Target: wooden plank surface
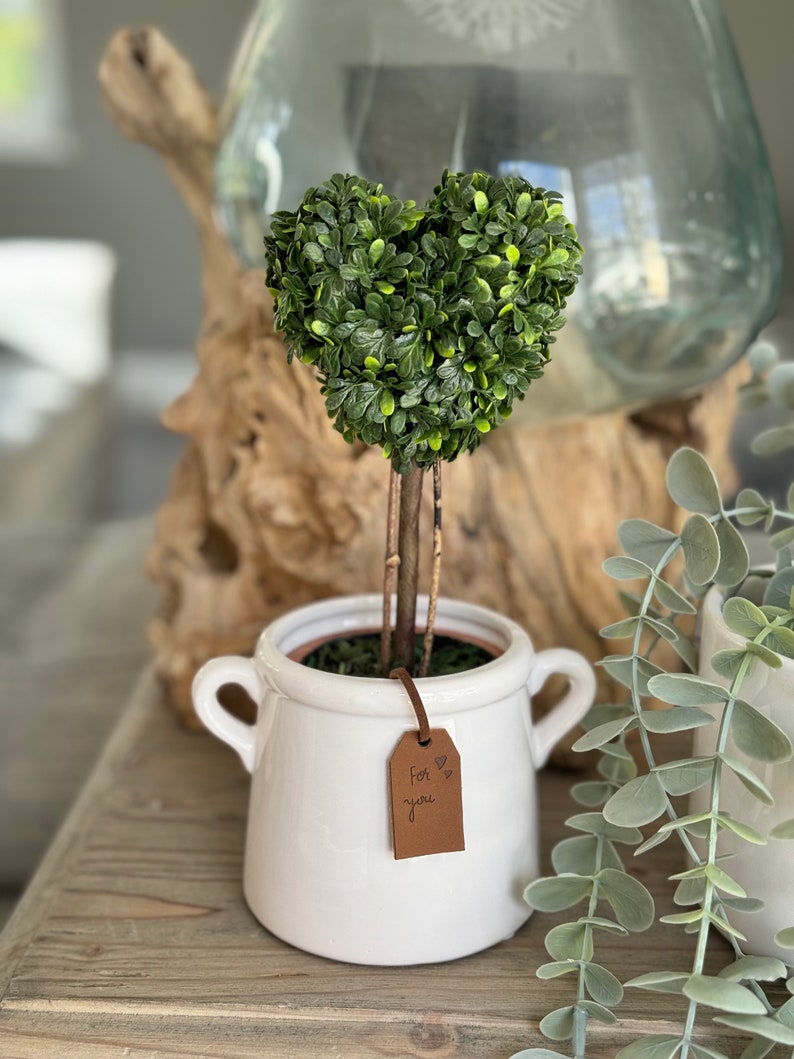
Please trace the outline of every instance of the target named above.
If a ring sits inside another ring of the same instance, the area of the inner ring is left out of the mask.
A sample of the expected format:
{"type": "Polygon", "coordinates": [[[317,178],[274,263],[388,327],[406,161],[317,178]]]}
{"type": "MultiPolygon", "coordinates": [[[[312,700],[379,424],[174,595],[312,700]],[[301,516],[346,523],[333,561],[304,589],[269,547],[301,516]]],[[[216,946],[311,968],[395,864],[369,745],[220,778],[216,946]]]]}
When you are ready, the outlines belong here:
{"type": "MultiPolygon", "coordinates": [[[[102,1059],[217,1056],[226,1059],[307,1059],[320,1056],[504,1059],[519,1049],[547,1043],[538,1030],[539,1019],[550,1009],[570,1002],[571,979],[537,980],[533,972],[546,958],[542,939],[551,925],[567,916],[535,915],[514,938],[476,956],[445,964],[401,969],[361,968],[300,953],[269,935],[247,911],[240,887],[248,779],[233,752],[205,734],[183,731],[161,704],[153,676],[146,674],[101,760],[0,941],[0,1057],[102,1059]]],[[[599,959],[622,978],[654,968],[687,968],[690,942],[677,927],[654,926],[647,934],[599,942],[599,959]]],[[[591,1059],[605,1058],[641,1032],[673,1032],[682,1009],[679,999],[627,990],[618,1027],[594,1027],[591,1059]]],[[[569,774],[546,770],[541,782],[543,844],[546,852],[563,832],[563,821],[572,811],[569,774]]],[[[636,863],[637,875],[654,883],[679,867],[679,849],[671,841],[636,863]]],[[[737,1056],[741,1049],[728,1031],[715,1028],[709,1042],[737,1056]]],[[[671,884],[663,883],[663,903],[669,903],[671,884]]]]}

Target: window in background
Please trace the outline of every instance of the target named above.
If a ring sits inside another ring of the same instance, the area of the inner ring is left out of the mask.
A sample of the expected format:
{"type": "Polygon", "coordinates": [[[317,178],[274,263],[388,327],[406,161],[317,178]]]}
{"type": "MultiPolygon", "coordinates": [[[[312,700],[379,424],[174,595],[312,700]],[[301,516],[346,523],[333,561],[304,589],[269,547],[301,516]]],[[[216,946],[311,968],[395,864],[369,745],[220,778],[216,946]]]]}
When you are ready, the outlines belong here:
{"type": "Polygon", "coordinates": [[[60,0],[0,0],[0,161],[60,162],[69,156],[72,142],[68,126],[60,0]]]}

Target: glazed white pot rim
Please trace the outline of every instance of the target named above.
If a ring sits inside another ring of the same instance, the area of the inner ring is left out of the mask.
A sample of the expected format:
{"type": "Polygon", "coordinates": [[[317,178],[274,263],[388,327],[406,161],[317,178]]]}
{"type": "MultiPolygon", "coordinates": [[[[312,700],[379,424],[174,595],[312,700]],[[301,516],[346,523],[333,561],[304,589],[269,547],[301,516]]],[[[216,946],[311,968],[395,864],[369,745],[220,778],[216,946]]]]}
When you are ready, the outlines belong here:
{"type": "MultiPolygon", "coordinates": [[[[320,636],[343,636],[367,627],[379,627],[383,600],[380,594],[335,597],[296,608],[271,623],[260,636],[254,656],[268,684],[280,694],[321,710],[376,716],[406,717],[406,693],[399,681],[378,677],[347,676],[314,670],[289,658],[289,653],[320,636]]],[[[444,635],[470,634],[503,653],[478,668],[445,676],[417,678],[415,682],[427,710],[441,710],[446,714],[482,707],[506,697],[527,684],[535,655],[529,636],[517,623],[487,608],[442,597],[438,603],[437,626],[444,635]]],[[[418,599],[417,620],[421,626],[427,614],[427,596],[418,599]]]]}

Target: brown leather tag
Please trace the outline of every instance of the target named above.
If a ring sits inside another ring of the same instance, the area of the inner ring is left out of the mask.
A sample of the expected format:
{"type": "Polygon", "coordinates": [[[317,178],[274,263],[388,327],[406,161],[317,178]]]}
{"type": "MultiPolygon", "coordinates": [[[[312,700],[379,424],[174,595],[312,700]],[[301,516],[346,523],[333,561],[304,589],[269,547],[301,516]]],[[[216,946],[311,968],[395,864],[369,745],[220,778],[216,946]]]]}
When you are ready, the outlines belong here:
{"type": "Polygon", "coordinates": [[[430,741],[423,747],[416,730],[407,731],[400,739],[389,761],[392,822],[395,860],[446,852],[465,850],[463,822],[460,757],[450,735],[444,728],[429,730],[430,741]]]}

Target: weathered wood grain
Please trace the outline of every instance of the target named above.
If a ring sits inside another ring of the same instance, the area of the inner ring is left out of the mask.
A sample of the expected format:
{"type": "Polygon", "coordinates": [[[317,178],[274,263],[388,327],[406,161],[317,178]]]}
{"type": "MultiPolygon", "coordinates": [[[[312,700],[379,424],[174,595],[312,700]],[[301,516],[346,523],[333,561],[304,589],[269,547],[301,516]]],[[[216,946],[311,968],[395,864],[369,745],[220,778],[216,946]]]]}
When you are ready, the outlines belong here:
{"type": "MultiPolygon", "coordinates": [[[[317,958],[296,950],[269,935],[247,911],[240,888],[248,780],[233,753],[206,735],[184,730],[162,706],[153,676],[147,673],[85,791],[0,940],[0,1056],[22,1059],[96,1059],[217,1056],[226,1059],[293,1059],[338,1055],[353,1059],[432,1057],[503,1059],[521,1048],[544,1044],[537,1023],[547,1011],[569,1001],[569,980],[537,981],[533,971],[546,958],[542,938],[557,917],[535,915],[515,937],[481,954],[446,964],[413,968],[362,968],[317,958]]],[[[599,942],[599,959],[624,978],[652,967],[688,967],[690,940],[677,928],[656,926],[643,936],[599,942]]],[[[627,991],[618,1028],[594,1027],[592,1059],[606,1059],[641,1031],[671,1033],[682,1010],[678,999],[627,991]]],[[[568,773],[550,770],[541,776],[542,830],[545,853],[560,835],[571,808],[568,773]]],[[[671,884],[658,882],[680,866],[679,848],[671,841],[637,862],[636,871],[670,904],[671,884]]],[[[742,1051],[729,1031],[715,1029],[708,1039],[731,1055],[742,1051]]]]}

